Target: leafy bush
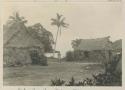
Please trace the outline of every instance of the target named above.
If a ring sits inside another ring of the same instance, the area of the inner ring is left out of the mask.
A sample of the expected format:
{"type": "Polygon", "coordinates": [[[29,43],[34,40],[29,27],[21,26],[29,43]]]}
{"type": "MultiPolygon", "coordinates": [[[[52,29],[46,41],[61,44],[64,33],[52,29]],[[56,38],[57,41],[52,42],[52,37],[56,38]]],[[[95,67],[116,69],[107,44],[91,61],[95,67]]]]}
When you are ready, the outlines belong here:
{"type": "Polygon", "coordinates": [[[69,80],[68,84],[65,85],[67,86],[76,86],[75,80],[73,76],[70,81],[69,80]]]}
{"type": "Polygon", "coordinates": [[[77,82],[75,81],[74,77],[72,77],[69,82],[66,83],[66,81],[59,79],[51,80],[51,85],[54,86],[64,86],[62,85],[67,86],[93,86],[94,84],[94,83],[93,79],[86,78],[85,80],[77,82]]]}
{"type": "Polygon", "coordinates": [[[101,73],[97,75],[93,75],[95,82],[96,80],[95,85],[100,86],[117,86],[115,85],[120,86],[121,84],[121,74],[120,73],[114,74],[109,73],[105,73],[101,74],[101,73]]]}
{"type": "Polygon", "coordinates": [[[48,64],[47,61],[47,57],[43,55],[41,55],[40,58],[40,65],[45,66],[49,65],[48,64]]]}
{"type": "Polygon", "coordinates": [[[82,54],[85,54],[81,51],[78,50],[74,51],[69,51],[66,53],[66,57],[65,57],[67,61],[79,61],[84,59],[84,55],[82,54]]]}
{"type": "Polygon", "coordinates": [[[66,54],[66,60],[69,61],[74,61],[74,56],[72,51],[68,51],[66,54]]]}
{"type": "Polygon", "coordinates": [[[69,51],[66,53],[66,57],[65,57],[67,61],[82,61],[86,59],[87,58],[89,58],[89,54],[91,54],[87,51],[76,50],[74,51],[69,51]]]}
{"type": "Polygon", "coordinates": [[[84,54],[86,58],[89,58],[89,51],[84,51],[84,54]]]}
{"type": "Polygon", "coordinates": [[[118,63],[121,59],[121,54],[117,55],[115,55],[112,60],[111,60],[108,62],[104,64],[105,68],[105,72],[111,73],[115,73],[118,63]]]}
{"type": "Polygon", "coordinates": [[[122,85],[122,81],[120,80],[122,80],[121,75],[122,77],[121,73],[116,73],[118,74],[114,75],[107,73],[109,74],[105,73],[101,73],[97,75],[93,75],[93,78],[87,78],[81,81],[76,82],[73,76],[70,81],[66,83],[65,84],[66,81],[60,79],[52,80],[51,81],[51,85],[54,86],[64,86],[62,85],[67,86],[121,86],[122,85]]]}
{"type": "Polygon", "coordinates": [[[69,80],[68,84],[65,85],[68,86],[90,86],[94,85],[93,80],[94,79],[91,79],[87,78],[82,81],[76,82],[73,76],[70,81],[69,80]]]}
{"type": "Polygon", "coordinates": [[[66,82],[64,80],[58,79],[54,79],[56,80],[51,80],[51,86],[64,86],[62,85],[66,82]]]}
{"type": "Polygon", "coordinates": [[[74,60],[76,61],[80,61],[85,59],[84,56],[84,55],[83,51],[77,50],[72,52],[75,54],[73,54],[74,56],[74,60]]]}
{"type": "Polygon", "coordinates": [[[40,23],[37,23],[32,26],[27,27],[27,29],[30,33],[32,35],[41,41],[44,47],[45,52],[49,52],[52,51],[52,44],[54,43],[53,38],[53,37],[52,33],[45,29],[40,23]],[[39,33],[40,32],[42,33],[39,33]]]}
{"type": "Polygon", "coordinates": [[[93,75],[94,78],[96,82],[96,85],[102,86],[106,86],[104,85],[109,86],[118,85],[118,86],[122,84],[122,72],[116,72],[116,70],[118,63],[121,59],[121,54],[116,56],[113,58],[114,59],[104,64],[105,66],[105,72],[103,73],[101,73],[97,75],[93,75]]]}

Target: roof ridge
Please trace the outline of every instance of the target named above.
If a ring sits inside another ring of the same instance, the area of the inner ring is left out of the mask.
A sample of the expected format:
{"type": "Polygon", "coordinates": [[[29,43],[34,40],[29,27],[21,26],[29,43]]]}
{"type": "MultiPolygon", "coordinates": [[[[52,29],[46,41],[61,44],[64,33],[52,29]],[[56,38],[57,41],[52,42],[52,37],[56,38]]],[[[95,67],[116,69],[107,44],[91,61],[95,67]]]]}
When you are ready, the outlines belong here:
{"type": "Polygon", "coordinates": [[[106,37],[96,38],[88,39],[90,38],[84,39],[80,39],[83,40],[92,40],[103,39],[109,39],[111,37],[108,36],[106,37]]]}
{"type": "Polygon", "coordinates": [[[7,41],[7,42],[4,43],[4,45],[8,44],[10,40],[11,40],[21,31],[19,30],[14,33],[13,34],[7,41]]]}

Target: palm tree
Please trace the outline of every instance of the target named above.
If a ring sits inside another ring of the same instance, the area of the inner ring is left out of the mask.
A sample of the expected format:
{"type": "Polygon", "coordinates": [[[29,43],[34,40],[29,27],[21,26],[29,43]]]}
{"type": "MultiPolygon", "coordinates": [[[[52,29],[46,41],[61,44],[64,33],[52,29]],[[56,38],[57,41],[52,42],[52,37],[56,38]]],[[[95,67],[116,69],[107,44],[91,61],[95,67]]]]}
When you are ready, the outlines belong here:
{"type": "Polygon", "coordinates": [[[75,39],[77,40],[72,40],[72,44],[71,42],[73,48],[77,48],[81,42],[82,39],[75,39]]]}
{"type": "MultiPolygon", "coordinates": [[[[9,19],[5,25],[3,25],[4,31],[3,30],[4,34],[7,30],[11,31],[12,29],[12,32],[17,32],[13,35],[15,35],[20,31],[18,30],[26,29],[25,23],[28,21],[23,18],[25,17],[20,17],[19,13],[17,12],[16,12],[12,14],[14,15],[12,16],[10,16],[9,19]],[[5,28],[6,28],[6,29],[5,30],[5,28]]],[[[13,37],[9,38],[9,40],[8,41],[12,38],[13,37]]],[[[9,42],[7,42],[7,43],[8,43],[9,42]]]]}
{"type": "Polygon", "coordinates": [[[56,36],[54,49],[53,53],[53,57],[56,50],[56,48],[58,35],[59,31],[61,36],[61,29],[63,28],[67,28],[69,24],[68,24],[64,22],[65,18],[66,17],[62,17],[64,16],[57,13],[57,18],[55,19],[53,18],[51,19],[52,21],[51,25],[53,25],[57,26],[57,32],[56,36]]]}
{"type": "Polygon", "coordinates": [[[24,24],[28,21],[24,19],[26,18],[20,16],[18,12],[16,12],[12,15],[14,16],[10,16],[8,21],[7,24],[8,26],[13,27],[22,26],[20,27],[24,26],[24,24]]]}

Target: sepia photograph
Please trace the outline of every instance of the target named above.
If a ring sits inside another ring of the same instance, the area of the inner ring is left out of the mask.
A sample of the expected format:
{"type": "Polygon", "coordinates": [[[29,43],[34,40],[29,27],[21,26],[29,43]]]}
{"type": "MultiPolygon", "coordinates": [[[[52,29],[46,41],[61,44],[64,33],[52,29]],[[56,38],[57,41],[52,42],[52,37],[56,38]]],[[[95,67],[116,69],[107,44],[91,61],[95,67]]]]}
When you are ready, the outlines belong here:
{"type": "Polygon", "coordinates": [[[121,14],[122,16],[122,10],[121,4],[117,3],[105,3],[90,4],[92,3],[84,4],[73,3],[61,4],[49,4],[40,4],[34,5],[26,4],[12,5],[8,5],[4,6],[2,16],[3,16],[2,20],[3,24],[3,86],[84,86],[122,86],[122,42],[123,36],[121,14]]]}

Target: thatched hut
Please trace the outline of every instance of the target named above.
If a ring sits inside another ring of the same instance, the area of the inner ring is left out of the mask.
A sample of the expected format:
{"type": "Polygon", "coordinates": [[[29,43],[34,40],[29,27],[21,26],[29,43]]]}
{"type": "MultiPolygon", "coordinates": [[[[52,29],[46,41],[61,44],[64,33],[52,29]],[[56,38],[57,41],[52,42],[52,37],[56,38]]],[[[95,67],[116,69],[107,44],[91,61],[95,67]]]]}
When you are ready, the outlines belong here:
{"type": "Polygon", "coordinates": [[[115,41],[114,41],[112,45],[112,50],[113,50],[115,54],[122,53],[122,40],[120,39],[115,41]]]}
{"type": "Polygon", "coordinates": [[[122,40],[120,38],[118,41],[117,39],[114,43],[113,41],[112,49],[113,47],[112,53],[113,51],[113,55],[119,57],[117,59],[119,60],[117,65],[116,72],[122,72],[122,40]]]}
{"type": "Polygon", "coordinates": [[[20,65],[29,64],[33,63],[36,58],[34,57],[37,57],[44,53],[44,51],[43,44],[38,40],[40,39],[38,39],[29,33],[25,27],[24,25],[24,27],[20,27],[15,29],[13,28],[10,29],[10,28],[5,27],[3,28],[4,32],[4,46],[3,44],[4,48],[3,52],[4,63],[6,65],[15,65],[22,64],[20,65]]]}
{"type": "Polygon", "coordinates": [[[82,55],[89,57],[89,59],[94,60],[94,59],[104,61],[109,60],[110,56],[110,50],[112,50],[112,42],[108,39],[111,37],[102,37],[104,38],[89,39],[81,39],[78,45],[73,47],[74,49],[74,51],[81,51],[84,53],[82,55]]]}

